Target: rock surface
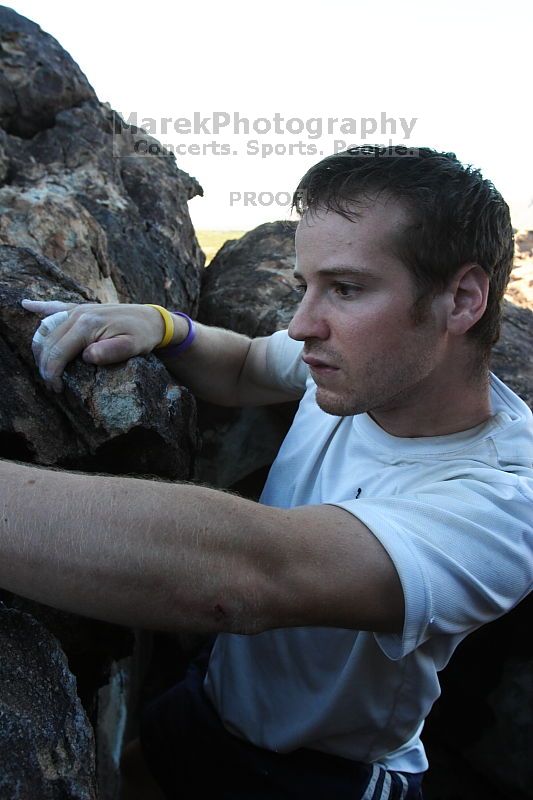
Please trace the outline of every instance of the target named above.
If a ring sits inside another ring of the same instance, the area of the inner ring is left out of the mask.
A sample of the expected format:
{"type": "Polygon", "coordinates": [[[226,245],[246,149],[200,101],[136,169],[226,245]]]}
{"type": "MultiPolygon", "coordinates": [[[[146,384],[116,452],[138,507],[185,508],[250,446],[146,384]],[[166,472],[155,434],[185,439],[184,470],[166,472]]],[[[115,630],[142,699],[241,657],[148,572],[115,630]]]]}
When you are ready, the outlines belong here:
{"type": "MultiPolygon", "coordinates": [[[[226,241],[204,272],[198,320],[206,324],[226,328],[252,337],[263,336],[287,327],[299,300],[293,275],[295,263],[294,234],[296,223],[281,221],[262,224],[239,239],[226,241]]],[[[257,498],[267,473],[289,428],[296,409],[296,404],[242,409],[219,408],[202,402],[199,407],[203,446],[198,462],[198,475],[200,480],[222,488],[232,488],[257,498]]]]}
{"type": "Polygon", "coordinates": [[[98,713],[97,697],[99,689],[108,683],[114,663],[131,655],[134,650],[134,634],[130,629],[76,615],[35,602],[0,589],[0,601],[5,607],[29,614],[49,631],[57,640],[67,659],[69,668],[76,678],[77,693],[89,720],[94,727],[97,723],[98,713]]]}
{"type": "Polygon", "coordinates": [[[492,349],[491,369],[500,379],[506,383],[533,409],[533,361],[531,357],[531,343],[533,335],[533,311],[527,308],[517,306],[505,299],[502,328],[500,339],[492,349]]]}
{"type": "Polygon", "coordinates": [[[0,247],[0,374],[4,388],[0,398],[0,457],[71,469],[136,474],[152,474],[173,479],[190,479],[197,443],[195,403],[190,391],[175,384],[157,356],[133,358],[126,363],[100,368],[76,360],[67,367],[64,379],[65,391],[59,395],[49,392],[40,380],[31,349],[31,340],[38,323],[35,316],[21,308],[20,301],[25,295],[37,299],[50,299],[59,296],[70,302],[81,302],[90,299],[85,289],[77,285],[46,259],[22,248],[0,247]]]}
{"type": "Polygon", "coordinates": [[[65,657],[53,636],[39,623],[28,615],[12,609],[7,609],[0,604],[0,761],[0,798],[13,800],[96,800],[94,749],[93,733],[76,693],[76,682],[68,667],[65,657]]]}
{"type": "Polygon", "coordinates": [[[508,614],[477,630],[461,643],[450,663],[440,675],[442,694],[433,709],[425,726],[423,740],[427,748],[430,767],[425,784],[424,796],[431,800],[466,798],[470,800],[525,800],[530,797],[533,778],[531,712],[533,701],[533,658],[530,633],[533,598],[532,594],[508,614]]]}
{"type": "Polygon", "coordinates": [[[527,308],[533,309],[533,230],[522,230],[515,233],[515,253],[514,264],[509,285],[507,291],[507,298],[517,305],[527,308]]]}
{"type": "MultiPolygon", "coordinates": [[[[156,357],[132,359],[126,364],[101,369],[76,361],[66,369],[64,394],[49,394],[39,377],[30,347],[38,319],[20,307],[22,297],[80,302],[153,302],[197,314],[203,258],[188,213],[187,200],[203,193],[197,181],[178,169],[169,155],[139,155],[138,144],[150,137],[127,125],[107,105],[101,104],[79,68],[52,37],[10,9],[0,7],[0,373],[4,387],[0,399],[0,457],[68,469],[158,476],[170,479],[191,479],[198,441],[195,403],[191,393],[176,384],[156,357]]],[[[12,800],[91,800],[96,797],[93,735],[76,694],[76,685],[56,642],[42,625],[57,635],[78,682],[77,691],[98,738],[100,797],[116,800],[117,768],[129,703],[137,700],[129,691],[132,666],[139,661],[132,631],[75,616],[0,591],[9,608],[0,614],[0,798],[12,800]],[[30,612],[38,622],[18,610],[30,612]]]]}
{"type": "Polygon", "coordinates": [[[21,138],[30,138],[40,131],[54,126],[57,113],[65,109],[78,106],[86,100],[97,99],[94,91],[77,65],[53,38],[43,33],[37,24],[19,15],[10,8],[0,7],[0,31],[2,71],[0,75],[0,126],[9,133],[21,138]]]}
{"type": "Polygon", "coordinates": [[[99,101],[79,68],[52,37],[10,9],[0,8],[0,244],[29,247],[55,261],[63,271],[88,288],[100,301],[155,302],[196,314],[204,256],[197,242],[188,212],[187,201],[203,192],[197,181],[177,168],[173,156],[139,154],[137,145],[148,137],[137,129],[125,125],[118,114],[99,101]]]}
{"type": "Polygon", "coordinates": [[[228,328],[252,337],[269,335],[273,331],[287,328],[299,299],[292,273],[295,265],[294,234],[296,223],[281,221],[262,224],[239,239],[226,242],[204,272],[198,320],[206,324],[228,328]]]}

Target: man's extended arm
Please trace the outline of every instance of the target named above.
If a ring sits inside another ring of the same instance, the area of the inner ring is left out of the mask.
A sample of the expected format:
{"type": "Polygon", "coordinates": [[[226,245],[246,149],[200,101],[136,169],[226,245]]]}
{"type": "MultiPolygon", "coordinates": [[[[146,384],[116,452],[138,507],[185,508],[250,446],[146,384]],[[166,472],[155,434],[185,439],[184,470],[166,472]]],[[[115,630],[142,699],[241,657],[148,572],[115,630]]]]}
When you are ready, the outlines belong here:
{"type": "Polygon", "coordinates": [[[327,505],[302,507],[286,510],[264,506],[230,494],[198,486],[64,472],[0,461],[1,508],[0,531],[0,587],[69,611],[127,625],[166,630],[226,631],[249,634],[273,628],[311,625],[398,632],[403,625],[403,595],[398,575],[387,553],[366,526],[342,509],[327,505]]]}
{"type": "MultiPolygon", "coordinates": [[[[133,304],[72,304],[55,301],[25,301],[23,307],[43,318],[33,350],[43,378],[51,387],[61,390],[61,376],[66,365],[80,353],[90,363],[101,365],[121,362],[137,355],[146,355],[152,352],[163,338],[164,324],[160,313],[150,306],[133,304]],[[56,327],[47,325],[46,318],[63,311],[68,312],[68,318],[56,327]]],[[[277,403],[295,399],[299,395],[273,385],[266,368],[267,337],[252,340],[240,333],[197,324],[197,335],[191,347],[176,358],[166,358],[163,350],[155,350],[171,372],[200,398],[220,405],[237,406],[277,403]]],[[[175,332],[172,344],[180,343],[187,335],[188,326],[183,318],[173,314],[175,332]]]]}
{"type": "MultiPolygon", "coordinates": [[[[0,533],[0,587],[61,608],[118,623],[171,630],[184,629],[251,633],[278,627],[317,625],[384,631],[400,631],[403,619],[403,595],[398,575],[386,551],[365,525],[343,509],[326,505],[301,507],[289,510],[260,505],[230,494],[198,486],[61,472],[0,461],[0,485],[4,494],[0,533]]],[[[42,317],[68,310],[68,318],[57,327],[43,323],[34,352],[44,379],[55,386],[68,362],[78,354],[94,364],[116,363],[134,355],[149,353],[162,338],[163,324],[158,311],[145,306],[68,305],[54,302],[24,304],[42,317]]],[[[223,404],[262,404],[294,398],[273,384],[266,368],[266,339],[251,340],[231,332],[200,326],[192,348],[167,364],[197,395],[223,404]]],[[[184,319],[175,317],[177,343],[185,337],[184,319]]]]}

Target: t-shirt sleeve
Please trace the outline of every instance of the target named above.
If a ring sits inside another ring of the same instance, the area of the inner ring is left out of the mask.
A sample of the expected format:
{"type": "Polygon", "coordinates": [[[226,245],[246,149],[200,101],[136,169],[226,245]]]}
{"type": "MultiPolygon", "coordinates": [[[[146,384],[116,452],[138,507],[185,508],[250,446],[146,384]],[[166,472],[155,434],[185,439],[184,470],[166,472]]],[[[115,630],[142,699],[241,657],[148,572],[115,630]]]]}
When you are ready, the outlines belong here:
{"type": "Polygon", "coordinates": [[[306,382],[309,376],[309,368],[301,359],[303,344],[290,338],[286,330],[276,332],[270,336],[267,346],[266,364],[269,380],[274,385],[303,395],[306,387],[306,382]]]}
{"type": "Polygon", "coordinates": [[[334,504],[351,512],[371,530],[389,554],[399,574],[405,599],[405,620],[402,634],[374,633],[375,639],[386,656],[394,661],[402,658],[433,636],[465,634],[506,613],[530,592],[533,586],[533,533],[532,526],[533,486],[524,479],[502,473],[502,482],[491,484],[471,478],[438,482],[415,494],[385,498],[351,500],[334,504]]]}

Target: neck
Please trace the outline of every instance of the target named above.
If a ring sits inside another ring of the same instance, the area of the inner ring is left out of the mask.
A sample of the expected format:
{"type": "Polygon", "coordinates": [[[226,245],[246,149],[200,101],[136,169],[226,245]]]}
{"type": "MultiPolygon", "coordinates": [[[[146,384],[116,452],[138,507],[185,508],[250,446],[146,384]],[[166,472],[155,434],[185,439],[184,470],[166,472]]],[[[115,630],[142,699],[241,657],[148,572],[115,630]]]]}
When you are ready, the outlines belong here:
{"type": "Polygon", "coordinates": [[[397,397],[386,407],[371,410],[370,415],[378,425],[391,435],[402,437],[423,437],[447,435],[467,430],[483,423],[491,417],[489,374],[488,370],[481,376],[473,379],[471,372],[467,374],[457,366],[453,364],[439,370],[439,375],[432,374],[422,381],[406,395],[397,397]]]}

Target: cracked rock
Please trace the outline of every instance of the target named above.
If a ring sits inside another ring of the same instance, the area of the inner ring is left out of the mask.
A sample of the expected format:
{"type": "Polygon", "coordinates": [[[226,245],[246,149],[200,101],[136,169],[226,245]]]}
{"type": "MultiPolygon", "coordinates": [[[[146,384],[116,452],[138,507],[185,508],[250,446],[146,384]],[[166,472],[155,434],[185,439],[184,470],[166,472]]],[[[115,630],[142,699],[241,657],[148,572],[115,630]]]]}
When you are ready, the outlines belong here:
{"type": "Polygon", "coordinates": [[[48,391],[39,376],[31,349],[31,340],[38,323],[36,316],[25,311],[19,303],[26,295],[34,299],[61,299],[67,302],[94,302],[88,291],[63,274],[53,263],[27,249],[0,246],[0,359],[3,390],[0,396],[0,457],[71,469],[129,474],[151,474],[171,479],[187,479],[191,477],[197,445],[196,410],[194,398],[186,388],[178,386],[156,356],[134,358],[125,363],[106,367],[89,366],[78,359],[67,366],[64,377],[65,391],[59,396],[48,391]]]}
{"type": "Polygon", "coordinates": [[[14,800],[96,800],[95,754],[93,732],[76,692],[76,682],[68,667],[66,659],[56,639],[38,622],[29,615],[0,605],[0,755],[0,798],[14,800]]]}
{"type": "Polygon", "coordinates": [[[182,310],[195,317],[198,308],[201,273],[205,258],[198,244],[188,212],[187,201],[203,192],[197,181],[178,168],[172,155],[139,153],[139,142],[156,142],[134,126],[127,125],[107,104],[100,103],[82,72],[58,43],[35,24],[4,7],[0,7],[0,244],[28,247],[55,261],[65,273],[84,286],[102,302],[151,302],[182,310]]]}

